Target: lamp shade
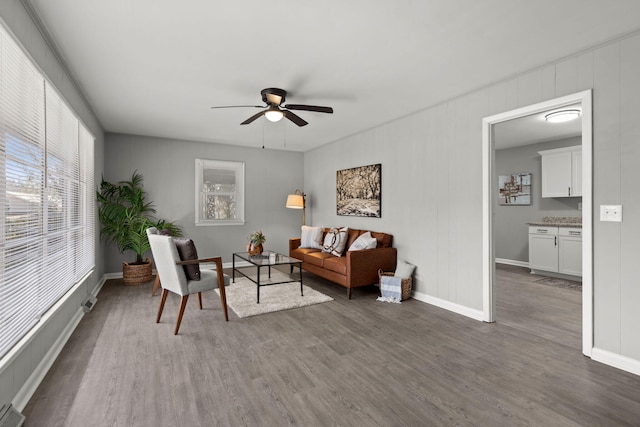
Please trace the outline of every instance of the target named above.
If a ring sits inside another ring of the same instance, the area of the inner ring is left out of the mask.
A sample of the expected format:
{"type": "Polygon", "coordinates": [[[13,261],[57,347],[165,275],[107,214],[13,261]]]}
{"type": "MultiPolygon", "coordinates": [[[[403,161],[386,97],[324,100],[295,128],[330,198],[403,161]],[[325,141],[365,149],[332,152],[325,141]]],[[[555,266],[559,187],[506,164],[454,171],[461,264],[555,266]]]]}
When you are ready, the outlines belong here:
{"type": "Polygon", "coordinates": [[[302,209],[305,207],[304,204],[304,199],[303,195],[299,194],[290,194],[287,198],[286,204],[286,208],[298,209],[302,209]]]}
{"type": "Polygon", "coordinates": [[[265,112],[265,116],[269,121],[273,122],[277,122],[283,118],[283,112],[276,107],[277,108],[271,108],[265,112]]]}

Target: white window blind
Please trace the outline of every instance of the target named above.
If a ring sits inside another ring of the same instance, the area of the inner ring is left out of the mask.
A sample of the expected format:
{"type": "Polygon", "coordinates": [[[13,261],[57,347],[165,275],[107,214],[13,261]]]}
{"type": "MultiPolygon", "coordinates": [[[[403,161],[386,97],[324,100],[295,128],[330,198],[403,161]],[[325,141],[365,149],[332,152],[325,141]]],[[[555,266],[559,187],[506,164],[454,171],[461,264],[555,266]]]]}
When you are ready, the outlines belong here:
{"type": "Polygon", "coordinates": [[[70,109],[46,81],[43,76],[9,34],[0,25],[0,155],[0,207],[3,211],[0,229],[0,355],[4,355],[37,323],[44,313],[85,275],[94,266],[93,139],[70,109]]]}

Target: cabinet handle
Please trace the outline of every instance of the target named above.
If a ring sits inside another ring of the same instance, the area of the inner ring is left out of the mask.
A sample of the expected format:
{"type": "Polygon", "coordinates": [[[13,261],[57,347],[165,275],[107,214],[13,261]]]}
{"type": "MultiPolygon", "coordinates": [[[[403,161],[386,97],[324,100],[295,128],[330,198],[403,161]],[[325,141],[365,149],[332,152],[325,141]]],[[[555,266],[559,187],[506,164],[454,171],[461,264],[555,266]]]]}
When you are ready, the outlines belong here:
{"type": "Polygon", "coordinates": [[[543,229],[537,229],[537,232],[541,233],[545,233],[549,230],[543,229]]]}
{"type": "Polygon", "coordinates": [[[571,187],[568,187],[568,195],[571,196],[571,187]]]}
{"type": "Polygon", "coordinates": [[[554,237],[554,246],[557,246],[557,237],[554,237]]]}

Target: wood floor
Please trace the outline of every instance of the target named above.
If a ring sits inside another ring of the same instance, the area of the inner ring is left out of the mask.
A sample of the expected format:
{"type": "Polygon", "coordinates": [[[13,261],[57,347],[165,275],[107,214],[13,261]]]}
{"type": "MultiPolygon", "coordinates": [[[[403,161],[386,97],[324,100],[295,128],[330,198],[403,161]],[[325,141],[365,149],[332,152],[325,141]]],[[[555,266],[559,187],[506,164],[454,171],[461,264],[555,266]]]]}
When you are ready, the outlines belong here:
{"type": "Polygon", "coordinates": [[[172,334],[178,308],[178,297],[168,297],[161,324],[154,323],[159,297],[150,298],[151,284],[127,288],[116,280],[105,283],[93,312],[86,315],[24,411],[27,426],[507,426],[640,426],[640,377],[595,362],[583,356],[580,349],[580,291],[538,284],[522,269],[511,267],[498,269],[497,324],[485,324],[411,299],[400,305],[376,302],[376,288],[354,290],[353,300],[346,300],[345,289],[305,273],[304,283],[333,297],[335,301],[298,309],[241,319],[230,310],[230,321],[225,323],[216,293],[203,294],[204,311],[198,311],[196,301],[189,301],[178,337],[172,334]]]}

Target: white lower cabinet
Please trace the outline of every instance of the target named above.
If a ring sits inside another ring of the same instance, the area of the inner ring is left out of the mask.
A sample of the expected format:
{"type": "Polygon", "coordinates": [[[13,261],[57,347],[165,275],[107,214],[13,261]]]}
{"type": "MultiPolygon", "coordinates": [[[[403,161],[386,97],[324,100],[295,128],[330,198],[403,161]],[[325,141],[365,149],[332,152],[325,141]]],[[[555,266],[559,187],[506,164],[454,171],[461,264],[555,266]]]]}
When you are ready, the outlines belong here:
{"type": "Polygon", "coordinates": [[[582,229],[560,227],[559,230],[559,267],[558,272],[560,273],[578,276],[582,276],[582,229]]]}
{"type": "Polygon", "coordinates": [[[533,270],[558,271],[558,227],[547,227],[529,226],[529,268],[533,270]]]}
{"type": "Polygon", "coordinates": [[[535,274],[535,270],[559,273],[576,276],[582,276],[582,232],[581,228],[569,227],[543,226],[529,226],[529,267],[535,274]]]}

